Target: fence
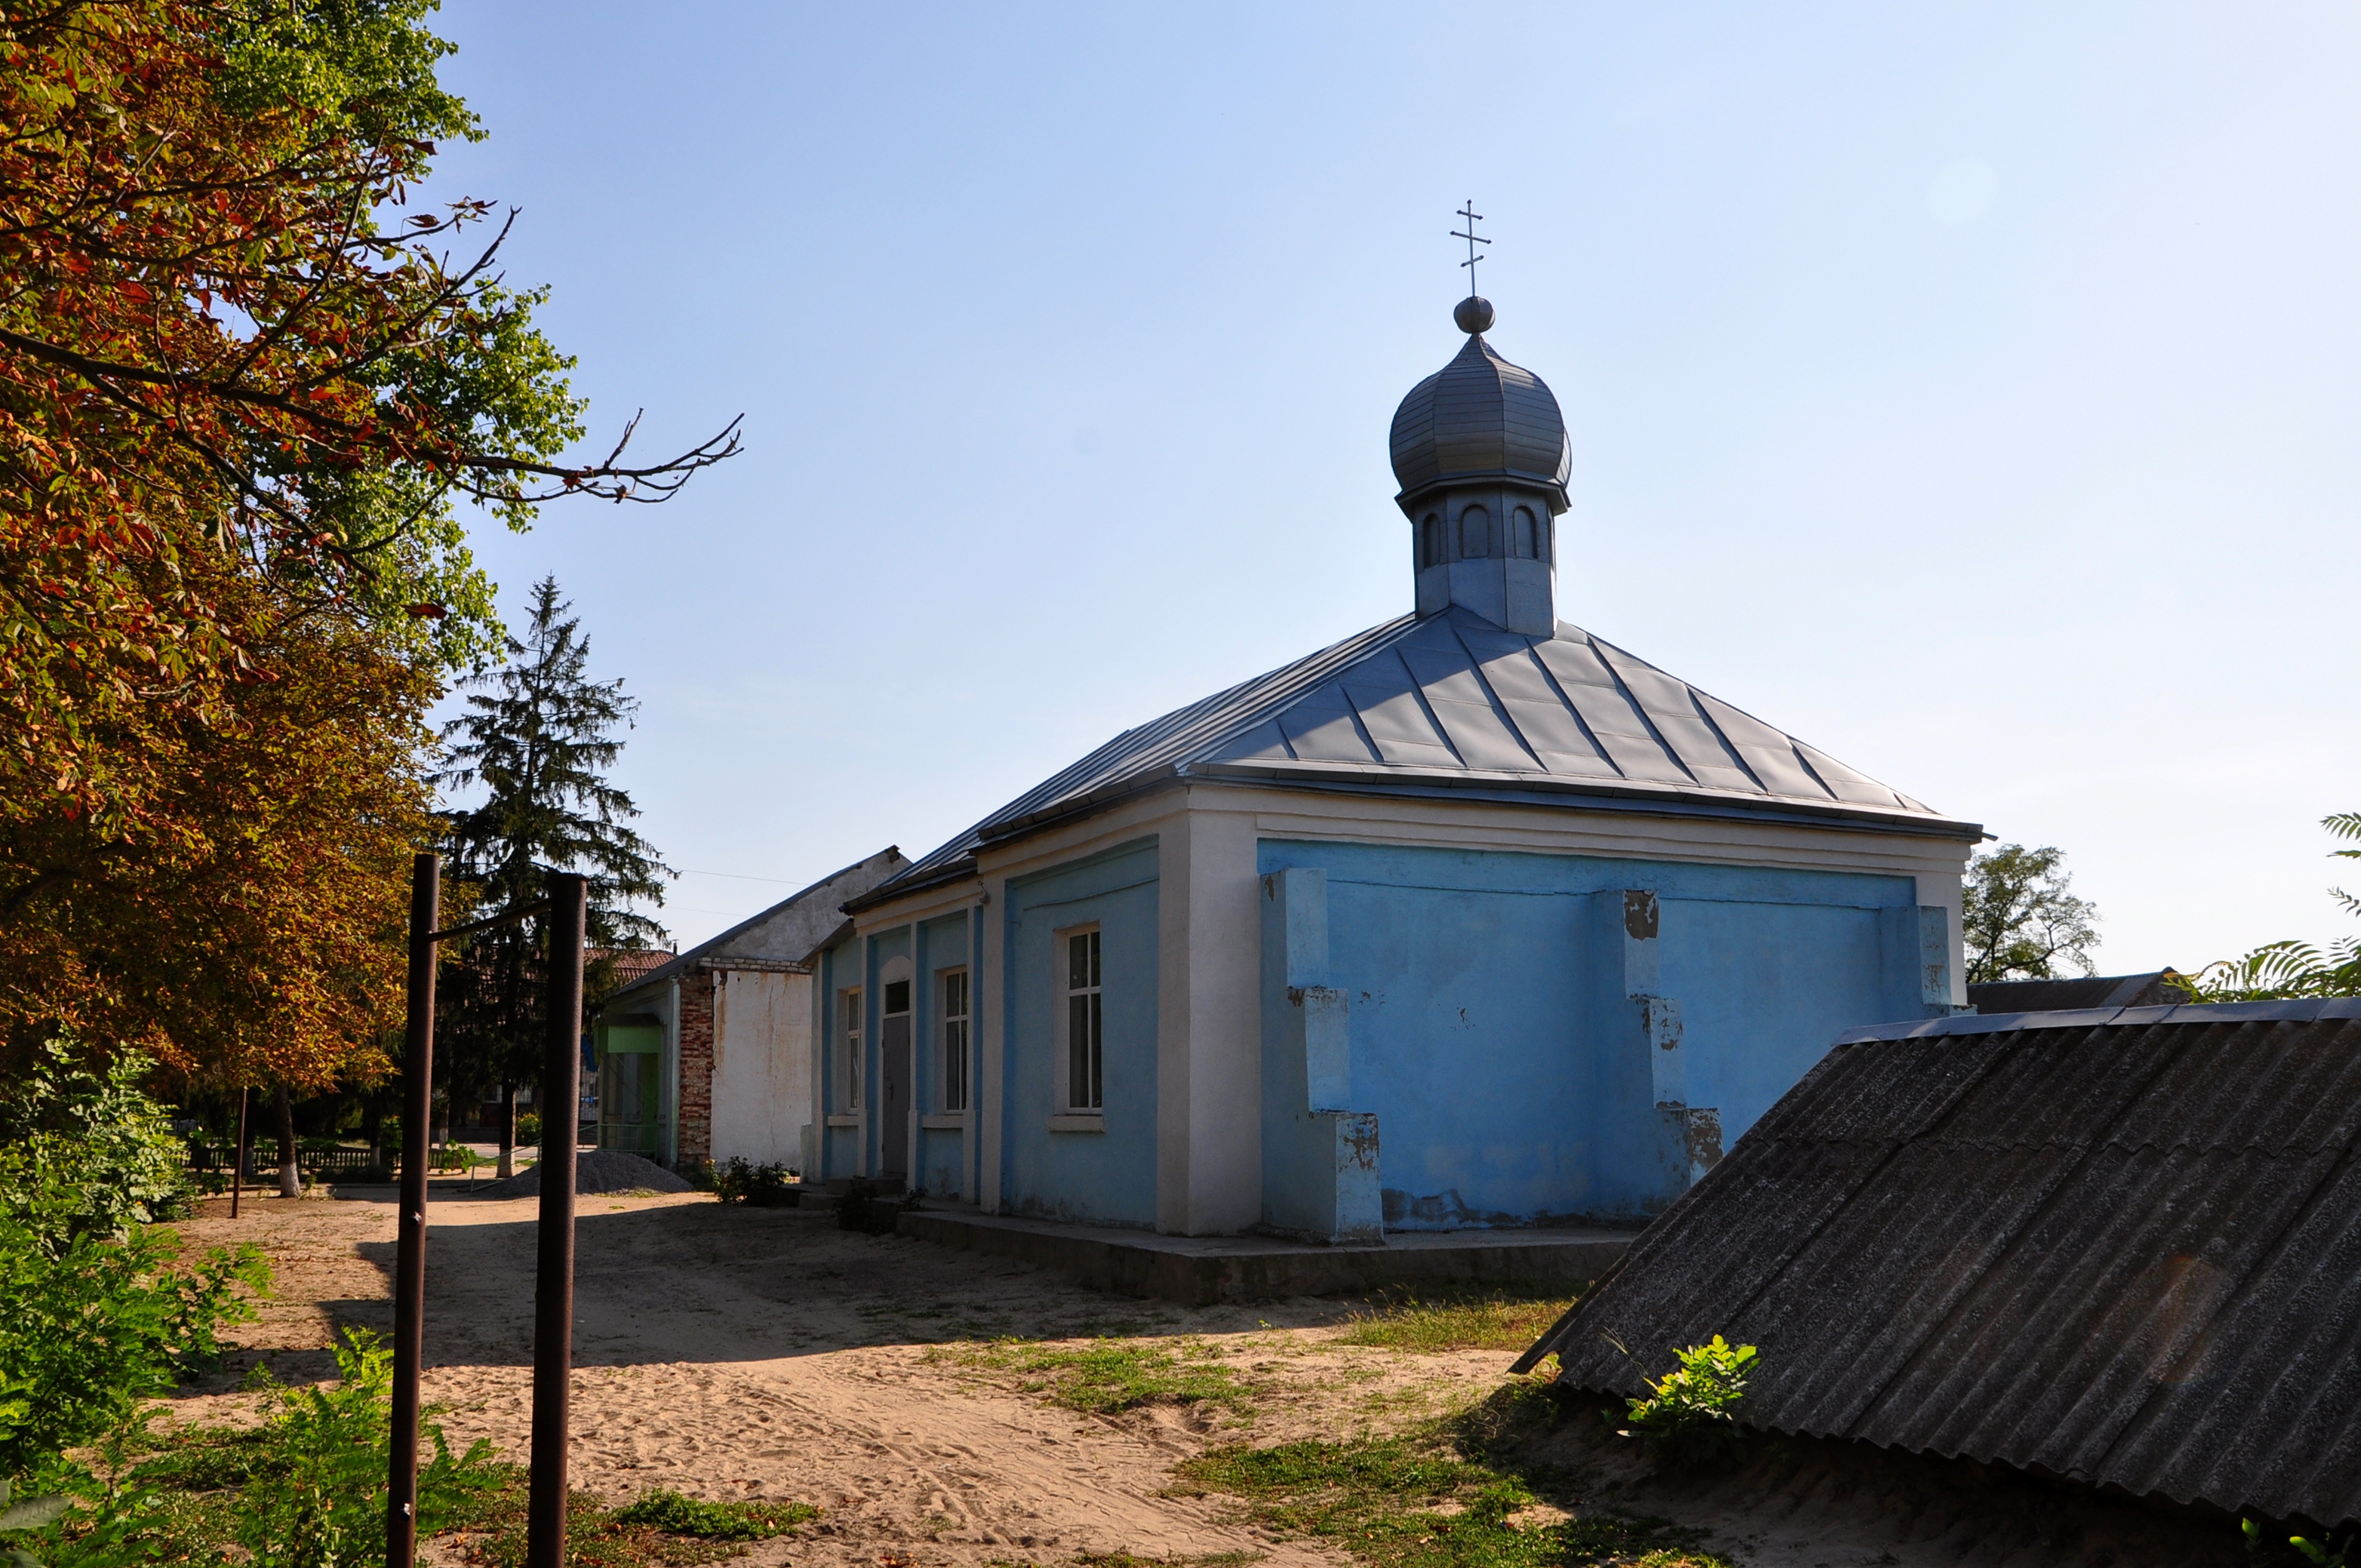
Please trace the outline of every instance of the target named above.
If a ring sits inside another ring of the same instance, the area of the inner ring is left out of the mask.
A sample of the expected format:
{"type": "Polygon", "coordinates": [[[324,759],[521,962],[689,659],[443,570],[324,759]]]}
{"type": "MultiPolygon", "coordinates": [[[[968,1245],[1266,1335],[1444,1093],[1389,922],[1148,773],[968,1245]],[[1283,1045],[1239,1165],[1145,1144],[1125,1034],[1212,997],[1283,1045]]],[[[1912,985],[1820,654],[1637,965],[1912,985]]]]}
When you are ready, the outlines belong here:
{"type": "Polygon", "coordinates": [[[664,1130],[661,1124],[651,1123],[601,1123],[596,1129],[596,1144],[601,1149],[642,1155],[653,1160],[660,1157],[664,1130]]]}
{"type": "MultiPolygon", "coordinates": [[[[298,1170],[314,1179],[364,1179],[375,1174],[389,1179],[400,1166],[399,1151],[389,1149],[381,1157],[366,1146],[298,1146],[298,1170]]],[[[193,1174],[228,1179],[234,1156],[229,1143],[189,1142],[186,1168],[193,1174]]],[[[442,1145],[430,1147],[431,1171],[467,1171],[482,1159],[471,1150],[459,1145],[442,1145]]],[[[253,1183],[279,1170],[275,1142],[258,1141],[248,1146],[245,1179],[253,1183]]]]}

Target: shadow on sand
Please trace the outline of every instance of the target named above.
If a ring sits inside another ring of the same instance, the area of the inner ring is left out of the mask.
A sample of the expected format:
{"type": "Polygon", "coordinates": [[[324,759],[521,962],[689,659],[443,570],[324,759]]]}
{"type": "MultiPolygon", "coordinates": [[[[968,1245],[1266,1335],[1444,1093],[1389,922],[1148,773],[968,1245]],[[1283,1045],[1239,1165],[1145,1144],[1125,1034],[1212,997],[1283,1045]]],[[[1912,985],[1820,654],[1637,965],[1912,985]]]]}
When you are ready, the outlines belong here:
{"type": "MultiPolygon", "coordinates": [[[[575,1365],[581,1367],[780,1359],[859,1347],[985,1339],[1215,1332],[1249,1329],[1282,1309],[1274,1304],[1191,1308],[1100,1294],[1028,1265],[984,1257],[901,1236],[872,1236],[839,1230],[828,1214],[695,1203],[607,1210],[594,1193],[583,1196],[577,1221],[575,1365]]],[[[429,1234],[426,1346],[428,1365],[529,1365],[538,1226],[521,1200],[518,1218],[478,1219],[439,1201],[429,1234]]],[[[333,1323],[390,1331],[394,1243],[371,1241],[357,1247],[385,1282],[385,1297],[320,1302],[333,1323]]],[[[1292,1302],[1284,1314],[1290,1321],[1327,1321],[1356,1302],[1292,1302]]]]}

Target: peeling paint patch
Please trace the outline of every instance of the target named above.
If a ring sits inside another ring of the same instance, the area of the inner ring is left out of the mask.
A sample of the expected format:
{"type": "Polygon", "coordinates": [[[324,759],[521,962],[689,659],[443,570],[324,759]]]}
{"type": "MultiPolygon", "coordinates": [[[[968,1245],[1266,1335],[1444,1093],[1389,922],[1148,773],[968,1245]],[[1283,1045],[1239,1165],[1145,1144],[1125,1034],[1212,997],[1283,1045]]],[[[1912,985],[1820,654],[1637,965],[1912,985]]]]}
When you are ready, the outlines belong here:
{"type": "Polygon", "coordinates": [[[1626,890],[1624,894],[1624,925],[1627,935],[1633,939],[1651,940],[1658,937],[1660,929],[1660,915],[1657,895],[1653,890],[1626,890]]]}
{"type": "Polygon", "coordinates": [[[1700,1173],[1712,1168],[1723,1158],[1723,1134],[1718,1108],[1709,1107],[1693,1107],[1686,1113],[1686,1141],[1692,1171],[1700,1173]]]}

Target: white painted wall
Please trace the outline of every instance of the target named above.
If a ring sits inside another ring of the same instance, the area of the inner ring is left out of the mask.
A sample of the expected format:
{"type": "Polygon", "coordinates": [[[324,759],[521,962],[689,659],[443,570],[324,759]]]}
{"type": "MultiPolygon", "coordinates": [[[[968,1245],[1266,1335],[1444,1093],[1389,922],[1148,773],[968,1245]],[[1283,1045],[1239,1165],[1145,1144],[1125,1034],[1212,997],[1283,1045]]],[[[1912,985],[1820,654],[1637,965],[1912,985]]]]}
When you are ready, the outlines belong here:
{"type": "Polygon", "coordinates": [[[726,970],[717,990],[712,1104],[712,1157],[717,1163],[733,1157],[800,1168],[805,1157],[804,1130],[812,1120],[812,980],[806,974],[726,970]]]}

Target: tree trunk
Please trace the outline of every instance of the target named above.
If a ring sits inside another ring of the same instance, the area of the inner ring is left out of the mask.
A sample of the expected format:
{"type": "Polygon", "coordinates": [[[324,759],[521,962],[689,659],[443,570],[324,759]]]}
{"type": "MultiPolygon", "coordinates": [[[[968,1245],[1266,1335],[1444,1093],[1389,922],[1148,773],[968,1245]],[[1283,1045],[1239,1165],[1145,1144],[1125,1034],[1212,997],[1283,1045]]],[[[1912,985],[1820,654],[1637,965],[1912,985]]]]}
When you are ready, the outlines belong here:
{"type": "Polygon", "coordinates": [[[364,1103],[364,1130],[372,1165],[381,1167],[390,1165],[383,1145],[383,1109],[372,1097],[364,1103]]]}
{"type": "Polygon", "coordinates": [[[302,1190],[292,1113],[292,1101],[287,1087],[282,1082],[276,1091],[277,1134],[279,1166],[278,1181],[281,1198],[301,1198],[302,1190]]]}
{"type": "Polygon", "coordinates": [[[499,1124],[497,1131],[498,1140],[497,1179],[506,1179],[515,1175],[514,1157],[517,1126],[517,1116],[515,1085],[503,1081],[500,1087],[499,1124]]]}

